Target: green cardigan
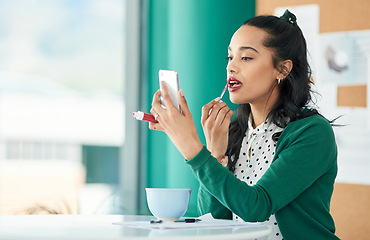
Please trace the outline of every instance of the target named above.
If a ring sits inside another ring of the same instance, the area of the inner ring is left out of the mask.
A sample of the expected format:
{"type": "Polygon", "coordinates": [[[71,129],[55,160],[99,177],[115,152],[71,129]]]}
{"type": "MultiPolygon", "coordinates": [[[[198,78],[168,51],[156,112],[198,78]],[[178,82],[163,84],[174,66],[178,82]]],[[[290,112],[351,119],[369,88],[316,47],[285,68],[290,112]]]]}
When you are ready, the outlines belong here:
{"type": "Polygon", "coordinates": [[[335,227],[333,220],[329,212],[334,183],[337,172],[337,150],[334,133],[331,126],[327,120],[321,116],[316,114],[290,123],[283,131],[277,143],[275,156],[268,170],[255,185],[251,186],[236,178],[234,174],[220,164],[205,147],[192,159],[187,162],[200,183],[198,195],[198,210],[201,215],[210,212],[216,218],[231,219],[233,212],[247,222],[264,222],[274,213],[284,240],[298,240],[311,239],[320,240],[339,239],[334,235],[335,227]]]}

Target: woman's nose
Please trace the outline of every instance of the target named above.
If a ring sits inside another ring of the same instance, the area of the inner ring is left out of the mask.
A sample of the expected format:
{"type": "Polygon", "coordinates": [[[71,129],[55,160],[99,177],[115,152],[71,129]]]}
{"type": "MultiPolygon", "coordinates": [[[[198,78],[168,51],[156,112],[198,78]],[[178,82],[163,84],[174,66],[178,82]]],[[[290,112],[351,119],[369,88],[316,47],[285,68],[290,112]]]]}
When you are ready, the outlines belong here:
{"type": "Polygon", "coordinates": [[[237,70],[237,68],[234,61],[233,60],[232,58],[230,61],[229,59],[229,61],[226,68],[228,74],[231,73],[235,73],[237,70]]]}
{"type": "Polygon", "coordinates": [[[228,74],[235,73],[235,66],[234,66],[230,63],[229,63],[226,68],[228,74]]]}

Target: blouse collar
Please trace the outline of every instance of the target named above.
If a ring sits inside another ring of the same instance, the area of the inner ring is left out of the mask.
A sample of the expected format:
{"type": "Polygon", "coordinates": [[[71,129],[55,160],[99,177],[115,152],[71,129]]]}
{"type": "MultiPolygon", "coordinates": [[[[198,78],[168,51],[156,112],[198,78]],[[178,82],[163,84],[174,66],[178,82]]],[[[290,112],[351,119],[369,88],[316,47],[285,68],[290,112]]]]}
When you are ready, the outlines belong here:
{"type": "Polygon", "coordinates": [[[253,128],[253,117],[251,113],[249,116],[248,125],[248,127],[249,133],[253,133],[257,134],[258,133],[262,133],[266,132],[268,128],[271,123],[269,120],[270,119],[267,119],[261,124],[255,128],[253,128]]]}

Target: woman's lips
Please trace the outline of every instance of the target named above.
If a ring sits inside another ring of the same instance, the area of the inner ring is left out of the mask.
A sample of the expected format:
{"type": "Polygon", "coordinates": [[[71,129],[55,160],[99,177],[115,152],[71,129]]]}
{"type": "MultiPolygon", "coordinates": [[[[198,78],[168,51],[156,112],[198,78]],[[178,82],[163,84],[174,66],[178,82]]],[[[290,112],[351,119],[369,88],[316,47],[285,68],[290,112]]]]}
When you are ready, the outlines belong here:
{"type": "Polygon", "coordinates": [[[229,86],[228,88],[229,92],[233,92],[236,91],[242,87],[242,83],[240,81],[235,78],[232,77],[228,79],[229,86]]]}

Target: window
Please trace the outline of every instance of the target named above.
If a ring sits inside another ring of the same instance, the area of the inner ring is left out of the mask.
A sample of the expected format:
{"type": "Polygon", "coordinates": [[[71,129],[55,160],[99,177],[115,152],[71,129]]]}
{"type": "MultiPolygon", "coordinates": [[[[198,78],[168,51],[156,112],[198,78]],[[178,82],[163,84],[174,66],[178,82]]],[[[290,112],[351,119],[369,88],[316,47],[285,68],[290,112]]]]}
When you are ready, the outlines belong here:
{"type": "Polygon", "coordinates": [[[107,181],[92,177],[107,174],[118,167],[119,149],[124,145],[124,116],[125,107],[123,99],[124,85],[124,21],[125,9],[124,0],[18,0],[14,1],[0,1],[0,214],[35,213],[100,213],[118,213],[119,209],[114,209],[112,199],[118,187],[117,177],[107,181]],[[96,201],[95,205],[85,205],[93,197],[96,201]],[[91,154],[104,148],[104,154],[98,155],[91,154]],[[103,172],[99,172],[104,162],[108,164],[103,172]],[[107,162],[105,156],[110,158],[107,162]],[[88,182],[86,176],[90,177],[88,182]]]}

